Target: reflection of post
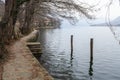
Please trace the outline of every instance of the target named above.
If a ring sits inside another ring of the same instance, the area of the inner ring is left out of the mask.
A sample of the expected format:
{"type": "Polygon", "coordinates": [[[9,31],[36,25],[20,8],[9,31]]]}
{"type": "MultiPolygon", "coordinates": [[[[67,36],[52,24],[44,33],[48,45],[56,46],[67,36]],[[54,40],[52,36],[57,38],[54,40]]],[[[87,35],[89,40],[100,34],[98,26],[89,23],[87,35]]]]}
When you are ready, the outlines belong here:
{"type": "Polygon", "coordinates": [[[93,66],[93,61],[90,61],[89,71],[89,75],[92,76],[93,75],[93,71],[92,64],[93,66]]]}
{"type": "Polygon", "coordinates": [[[73,65],[73,58],[71,57],[70,62],[71,68],[73,65]]]}
{"type": "Polygon", "coordinates": [[[73,35],[71,35],[71,59],[73,59],[73,35]]]}
{"type": "Polygon", "coordinates": [[[91,38],[90,41],[90,62],[89,71],[89,75],[92,76],[93,74],[93,67],[92,69],[93,61],[93,38],[91,38]]]}

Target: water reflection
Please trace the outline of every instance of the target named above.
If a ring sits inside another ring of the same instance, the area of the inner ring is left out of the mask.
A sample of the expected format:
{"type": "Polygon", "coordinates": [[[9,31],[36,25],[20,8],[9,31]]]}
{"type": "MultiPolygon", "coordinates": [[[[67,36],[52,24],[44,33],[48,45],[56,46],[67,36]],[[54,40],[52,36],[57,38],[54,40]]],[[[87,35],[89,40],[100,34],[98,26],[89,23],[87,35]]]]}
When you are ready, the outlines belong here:
{"type": "Polygon", "coordinates": [[[120,47],[116,42],[116,41],[112,35],[109,28],[108,27],[104,28],[103,27],[91,28],[82,28],[82,27],[78,29],[57,29],[53,30],[51,29],[47,30],[43,30],[41,33],[40,39],[39,40],[44,47],[44,52],[41,58],[42,62],[41,63],[49,72],[55,79],[56,80],[119,80],[120,78],[119,76],[120,74],[119,68],[120,64],[120,47]],[[75,35],[74,36],[74,51],[72,51],[72,55],[71,56],[71,51],[70,38],[71,34],[75,35]],[[94,38],[94,47],[92,50],[94,50],[90,52],[90,43],[89,41],[91,37],[94,38]],[[94,58],[90,57],[89,55],[94,53],[94,58]],[[88,62],[89,60],[89,64],[88,62]],[[94,68],[93,66],[94,64],[94,68]]]}
{"type": "Polygon", "coordinates": [[[93,76],[93,66],[92,68],[93,64],[93,60],[90,60],[89,69],[89,76],[93,76]]]}
{"type": "Polygon", "coordinates": [[[71,52],[70,56],[71,54],[70,58],[72,61],[73,57],[73,50],[72,48],[71,52]]]}
{"type": "Polygon", "coordinates": [[[71,68],[73,65],[73,58],[71,57],[70,62],[71,68]]]}

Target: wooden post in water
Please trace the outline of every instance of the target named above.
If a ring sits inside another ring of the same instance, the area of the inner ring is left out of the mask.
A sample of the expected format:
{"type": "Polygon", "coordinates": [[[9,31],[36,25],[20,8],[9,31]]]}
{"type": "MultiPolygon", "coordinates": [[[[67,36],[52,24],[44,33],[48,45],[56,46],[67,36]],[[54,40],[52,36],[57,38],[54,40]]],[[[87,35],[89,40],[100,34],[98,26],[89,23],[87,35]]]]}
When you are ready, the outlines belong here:
{"type": "Polygon", "coordinates": [[[71,35],[71,59],[73,59],[73,35],[71,35]]]}
{"type": "MultiPolygon", "coordinates": [[[[89,71],[89,76],[92,76],[93,74],[93,67],[92,69],[93,63],[93,53],[90,54],[90,58],[89,71]]],[[[92,53],[92,49],[91,47],[91,51],[92,53]]]]}
{"type": "Polygon", "coordinates": [[[93,74],[93,67],[92,69],[93,61],[93,41],[94,43],[93,38],[91,38],[90,41],[90,60],[89,71],[89,75],[92,76],[93,74]]]}
{"type": "Polygon", "coordinates": [[[90,62],[93,62],[93,38],[91,38],[90,41],[90,62]]]}

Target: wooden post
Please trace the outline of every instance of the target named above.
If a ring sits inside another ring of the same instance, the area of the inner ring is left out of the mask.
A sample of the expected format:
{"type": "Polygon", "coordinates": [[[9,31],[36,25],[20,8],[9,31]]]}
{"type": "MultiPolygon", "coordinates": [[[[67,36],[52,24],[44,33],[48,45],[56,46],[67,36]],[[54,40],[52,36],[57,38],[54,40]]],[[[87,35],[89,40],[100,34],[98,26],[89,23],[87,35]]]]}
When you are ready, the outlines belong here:
{"type": "Polygon", "coordinates": [[[94,61],[93,60],[93,38],[91,38],[90,41],[90,62],[94,61]]]}
{"type": "Polygon", "coordinates": [[[71,35],[71,59],[73,59],[73,35],[71,35]]]}
{"type": "Polygon", "coordinates": [[[92,69],[93,61],[93,38],[91,38],[90,41],[90,60],[89,71],[89,75],[92,76],[93,74],[93,67],[92,69]]]}

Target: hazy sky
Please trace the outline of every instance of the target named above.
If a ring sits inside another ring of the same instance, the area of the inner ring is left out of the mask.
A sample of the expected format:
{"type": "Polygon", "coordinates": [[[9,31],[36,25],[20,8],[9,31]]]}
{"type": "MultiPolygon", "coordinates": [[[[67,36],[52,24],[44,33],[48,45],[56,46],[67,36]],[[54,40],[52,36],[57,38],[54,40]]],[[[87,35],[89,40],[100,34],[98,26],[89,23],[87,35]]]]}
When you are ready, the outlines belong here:
{"type": "Polygon", "coordinates": [[[91,5],[94,5],[98,8],[100,8],[100,11],[96,12],[95,15],[99,18],[105,18],[107,14],[108,16],[109,14],[110,19],[113,19],[119,16],[120,16],[120,5],[119,0],[112,0],[114,1],[111,6],[109,12],[106,11],[108,11],[108,7],[107,7],[109,3],[110,0],[81,0],[79,1],[85,2],[91,5]]]}

